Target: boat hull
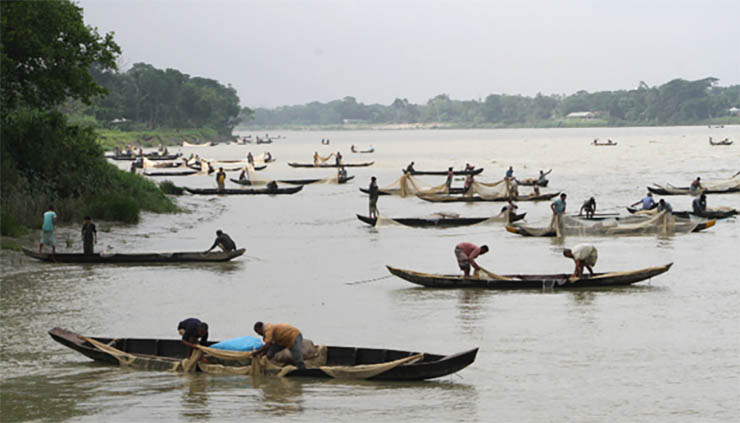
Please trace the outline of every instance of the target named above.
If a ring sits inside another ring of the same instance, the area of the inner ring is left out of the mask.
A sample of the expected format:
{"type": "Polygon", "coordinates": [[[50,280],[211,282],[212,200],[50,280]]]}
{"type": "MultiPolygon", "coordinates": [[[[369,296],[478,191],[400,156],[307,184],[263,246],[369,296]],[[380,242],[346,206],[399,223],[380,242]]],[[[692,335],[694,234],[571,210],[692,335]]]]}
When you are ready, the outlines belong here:
{"type": "Polygon", "coordinates": [[[46,262],[69,263],[86,263],[90,264],[103,263],[177,263],[200,262],[221,262],[228,261],[244,254],[245,250],[244,248],[228,252],[211,252],[207,253],[199,252],[181,252],[167,253],[103,254],[97,253],[93,254],[61,253],[52,254],[48,253],[41,253],[23,248],[23,252],[26,256],[46,262]]]}
{"type": "MultiPolygon", "coordinates": [[[[478,348],[446,356],[426,353],[420,361],[396,366],[369,379],[371,380],[409,381],[430,379],[448,375],[463,369],[473,363],[478,352],[478,348]]],[[[98,341],[130,354],[152,358],[168,363],[173,363],[187,357],[187,347],[178,339],[107,338],[91,337],[98,341]]],[[[334,346],[327,346],[327,366],[351,366],[389,362],[418,354],[417,352],[387,349],[334,346]]],[[[54,328],[48,332],[54,340],[65,346],[74,350],[95,361],[118,365],[118,360],[111,355],[98,349],[76,333],[60,328],[54,328]]],[[[316,368],[291,371],[286,377],[329,378],[327,374],[316,368]]],[[[213,345],[216,341],[209,341],[207,345],[213,345]]]]}
{"type": "MultiPolygon", "coordinates": [[[[477,224],[486,221],[492,217],[481,217],[479,218],[447,218],[435,219],[413,218],[392,218],[392,220],[405,226],[414,227],[425,227],[444,228],[466,226],[477,224]]],[[[357,218],[361,221],[372,226],[375,226],[377,222],[377,218],[372,218],[357,214],[357,218]]],[[[517,214],[512,221],[517,221],[521,220],[525,217],[526,213],[517,214]]]]}
{"type": "Polygon", "coordinates": [[[648,279],[666,272],[670,269],[673,263],[668,263],[666,265],[626,272],[598,273],[584,277],[574,282],[569,281],[570,274],[526,275],[503,275],[512,280],[474,279],[466,279],[459,275],[428,274],[386,266],[391,274],[417,285],[434,288],[481,288],[497,290],[518,290],[551,288],[555,289],[598,288],[630,285],[648,279]]]}
{"type": "MultiPolygon", "coordinates": [[[[418,170],[409,171],[404,169],[403,172],[408,173],[412,175],[429,175],[445,176],[449,173],[447,170],[443,171],[416,171],[418,170]]],[[[478,169],[453,171],[453,174],[457,176],[464,175],[470,175],[468,174],[476,175],[480,174],[484,169],[479,167],[478,169]]]]}
{"type": "MultiPolygon", "coordinates": [[[[420,198],[426,201],[443,203],[456,202],[504,202],[509,200],[509,198],[505,197],[490,199],[485,199],[478,196],[467,197],[463,196],[441,195],[416,195],[420,198]]],[[[544,194],[536,196],[520,196],[513,199],[513,201],[519,202],[524,201],[544,201],[549,200],[561,194],[558,192],[556,193],[548,194],[544,194]]]]}
{"type": "Polygon", "coordinates": [[[278,188],[273,190],[267,189],[228,189],[220,190],[212,188],[206,189],[201,189],[184,187],[185,190],[194,195],[265,195],[294,194],[300,191],[304,186],[296,186],[298,187],[282,188],[278,188]]]}
{"type": "Polygon", "coordinates": [[[348,163],[339,165],[335,164],[321,164],[317,165],[306,163],[299,163],[291,162],[287,164],[292,167],[299,168],[328,168],[351,167],[365,167],[372,166],[375,162],[353,163],[348,163]]]}
{"type": "MultiPolygon", "coordinates": [[[[671,195],[693,195],[689,187],[678,187],[671,190],[667,190],[664,188],[656,186],[651,186],[647,187],[647,190],[654,194],[666,196],[671,195]]],[[[740,192],[740,187],[735,187],[724,190],[702,190],[701,192],[705,194],[718,194],[735,193],[740,192]]]]}

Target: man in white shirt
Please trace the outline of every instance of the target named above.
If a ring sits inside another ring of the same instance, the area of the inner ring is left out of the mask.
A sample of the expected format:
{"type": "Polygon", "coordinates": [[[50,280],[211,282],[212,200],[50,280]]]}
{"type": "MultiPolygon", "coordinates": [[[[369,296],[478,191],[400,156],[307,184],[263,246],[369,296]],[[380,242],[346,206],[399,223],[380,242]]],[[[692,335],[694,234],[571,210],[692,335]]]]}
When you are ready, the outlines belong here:
{"type": "Polygon", "coordinates": [[[585,266],[592,276],[594,273],[592,267],[596,264],[598,256],[596,248],[590,244],[579,244],[571,249],[565,249],[562,254],[566,257],[572,258],[575,262],[575,268],[573,276],[577,278],[581,278],[585,266]]]}

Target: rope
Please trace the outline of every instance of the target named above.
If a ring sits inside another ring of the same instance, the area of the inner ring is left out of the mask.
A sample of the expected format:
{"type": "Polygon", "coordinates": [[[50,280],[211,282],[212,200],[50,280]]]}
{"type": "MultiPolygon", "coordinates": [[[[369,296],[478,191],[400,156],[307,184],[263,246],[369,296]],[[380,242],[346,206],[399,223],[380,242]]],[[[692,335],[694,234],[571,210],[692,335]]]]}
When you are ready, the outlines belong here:
{"type": "Polygon", "coordinates": [[[351,282],[346,282],[345,285],[351,285],[362,284],[372,282],[389,278],[390,278],[394,275],[387,275],[385,276],[363,280],[351,282]]]}

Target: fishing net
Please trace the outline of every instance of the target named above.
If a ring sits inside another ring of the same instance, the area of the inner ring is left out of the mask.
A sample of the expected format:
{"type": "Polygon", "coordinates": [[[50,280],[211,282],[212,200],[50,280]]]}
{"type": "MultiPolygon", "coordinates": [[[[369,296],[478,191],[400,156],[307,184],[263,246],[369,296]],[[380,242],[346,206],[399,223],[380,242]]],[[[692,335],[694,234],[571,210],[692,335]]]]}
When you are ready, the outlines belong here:
{"type": "Polygon", "coordinates": [[[740,189],[740,175],[736,175],[727,179],[713,180],[703,181],[702,185],[707,189],[712,190],[723,190],[740,189]]]}
{"type": "Polygon", "coordinates": [[[251,185],[256,186],[263,186],[268,184],[271,180],[264,179],[259,177],[256,172],[253,164],[247,162],[242,169],[244,173],[244,177],[251,182],[251,185]]]}
{"type": "Polygon", "coordinates": [[[328,161],[333,157],[334,157],[335,153],[330,153],[329,156],[324,157],[320,156],[316,151],[313,157],[314,166],[315,165],[317,165],[322,164],[328,161]]]}
{"type": "Polygon", "coordinates": [[[401,177],[391,184],[379,190],[394,195],[398,195],[402,197],[413,196],[419,194],[425,195],[444,194],[448,193],[449,191],[445,183],[437,186],[431,186],[416,178],[412,175],[405,173],[401,177]]]}
{"type": "Polygon", "coordinates": [[[548,236],[554,232],[558,236],[588,236],[599,235],[606,236],[615,235],[668,234],[692,232],[701,223],[693,222],[688,219],[678,219],[666,210],[649,217],[639,220],[633,220],[623,221],[615,219],[609,219],[598,221],[593,221],[576,219],[566,216],[560,216],[554,215],[549,226],[541,228],[520,227],[533,236],[548,236]]]}

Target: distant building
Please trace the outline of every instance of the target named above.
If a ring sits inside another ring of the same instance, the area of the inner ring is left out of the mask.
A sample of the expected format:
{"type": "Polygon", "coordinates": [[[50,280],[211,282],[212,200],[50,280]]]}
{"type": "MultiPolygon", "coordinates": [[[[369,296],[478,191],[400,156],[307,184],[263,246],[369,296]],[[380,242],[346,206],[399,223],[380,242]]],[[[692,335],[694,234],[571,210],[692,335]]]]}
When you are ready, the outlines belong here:
{"type": "Polygon", "coordinates": [[[740,117],[740,108],[735,107],[731,107],[733,108],[728,109],[728,112],[732,115],[740,117]]]}
{"type": "Polygon", "coordinates": [[[587,111],[585,112],[575,112],[569,113],[566,117],[567,119],[571,119],[590,120],[599,118],[602,114],[602,112],[596,111],[587,111]]]}

